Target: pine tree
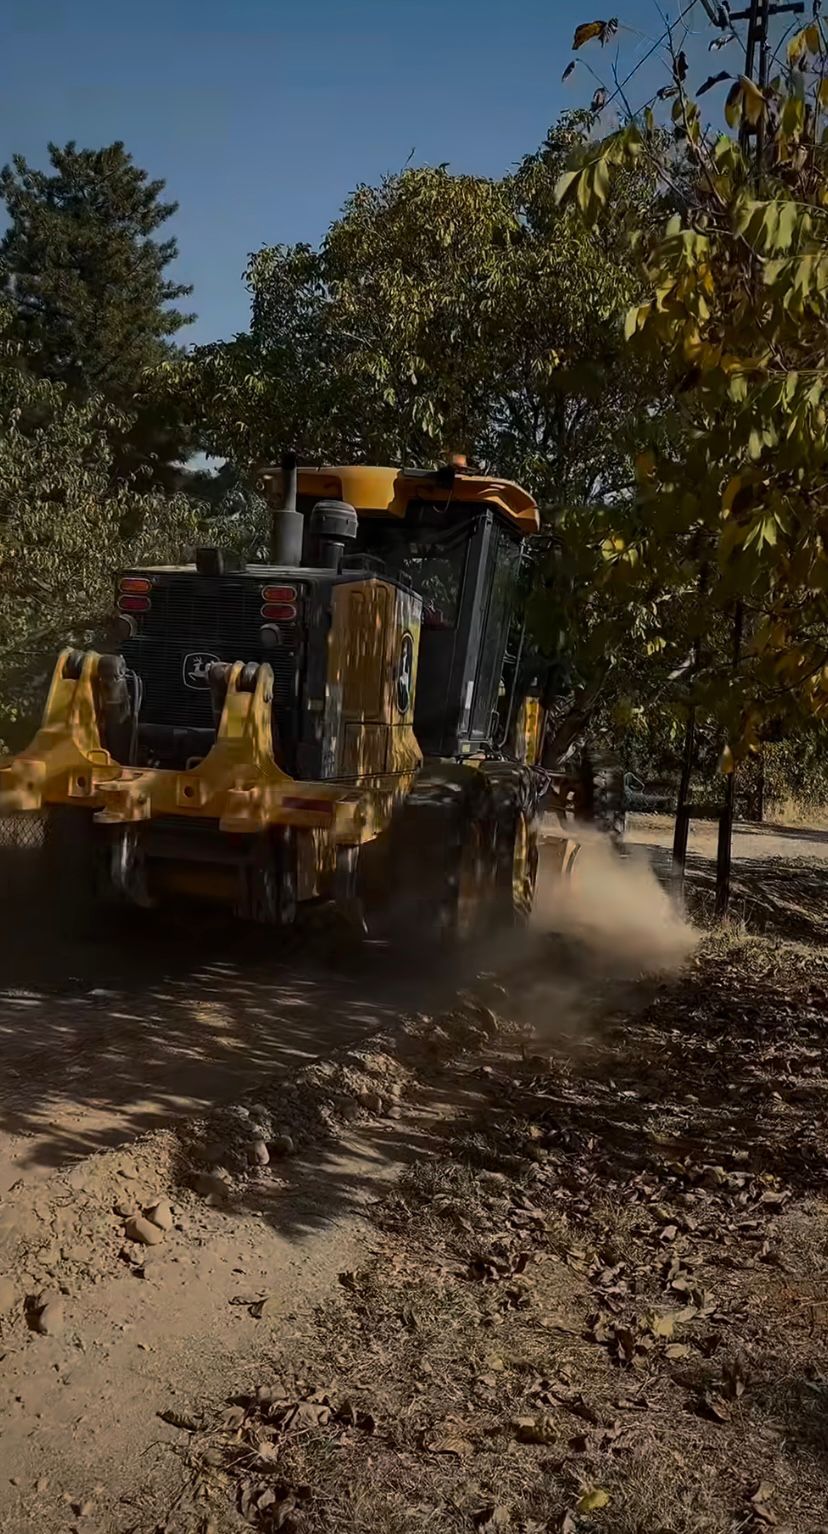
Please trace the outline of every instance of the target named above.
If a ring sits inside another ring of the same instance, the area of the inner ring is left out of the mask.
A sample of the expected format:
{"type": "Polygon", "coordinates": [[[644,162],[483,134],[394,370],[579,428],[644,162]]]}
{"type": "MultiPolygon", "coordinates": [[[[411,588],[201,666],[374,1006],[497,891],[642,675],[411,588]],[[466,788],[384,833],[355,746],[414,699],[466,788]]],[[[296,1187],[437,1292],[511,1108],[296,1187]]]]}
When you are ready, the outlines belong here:
{"type": "Polygon", "coordinates": [[[183,450],[163,391],[153,383],[153,373],[174,350],[171,338],[194,318],[173,306],[192,290],[165,275],[178,254],[176,240],[154,238],[178,206],[161,200],[165,182],[147,178],[120,141],[98,150],[78,149],[72,141],[64,147],[49,144],[51,172],[34,169],[19,155],[0,174],[0,198],[5,204],[9,225],[0,245],[0,292],[12,309],[14,330],[41,377],[67,386],[71,397],[81,401],[95,395],[138,417],[119,456],[125,469],[142,464],[153,474],[183,450]]]}

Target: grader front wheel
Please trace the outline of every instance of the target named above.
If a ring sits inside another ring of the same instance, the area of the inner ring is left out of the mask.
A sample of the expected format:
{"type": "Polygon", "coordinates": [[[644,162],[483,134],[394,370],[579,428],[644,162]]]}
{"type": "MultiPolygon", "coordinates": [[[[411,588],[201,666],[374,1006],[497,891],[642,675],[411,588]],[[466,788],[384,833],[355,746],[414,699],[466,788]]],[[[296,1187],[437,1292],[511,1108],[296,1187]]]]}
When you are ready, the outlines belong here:
{"type": "Polygon", "coordinates": [[[517,807],[501,826],[498,841],[498,850],[496,884],[496,919],[500,925],[524,927],[529,921],[534,901],[538,864],[537,836],[534,826],[524,810],[517,807]]]}

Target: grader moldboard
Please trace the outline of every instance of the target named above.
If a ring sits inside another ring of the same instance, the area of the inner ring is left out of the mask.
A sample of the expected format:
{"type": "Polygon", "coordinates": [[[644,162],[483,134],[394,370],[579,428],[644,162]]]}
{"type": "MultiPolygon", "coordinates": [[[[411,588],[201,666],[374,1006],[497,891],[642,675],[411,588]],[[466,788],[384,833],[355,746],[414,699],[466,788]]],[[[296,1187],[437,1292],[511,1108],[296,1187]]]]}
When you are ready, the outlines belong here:
{"type": "MultiPolygon", "coordinates": [[[[524,661],[521,572],[540,522],[535,502],[515,484],[471,472],[458,462],[439,470],[351,467],[300,468],[289,453],[280,467],[261,470],[259,484],[273,509],[270,563],[244,564],[213,548],[200,549],[193,565],[126,570],[117,581],[117,653],[64,650],[57,660],[40,729],[26,750],[0,763],[0,815],[45,812],[45,865],[68,901],[78,900],[83,883],[97,895],[143,907],[188,897],[224,902],[243,918],[286,927],[309,902],[332,902],[370,930],[465,940],[495,924],[521,922],[531,910],[537,869],[537,806],[549,779],[539,766],[545,719],[540,689],[524,661]]],[[[562,875],[574,855],[574,844],[561,836],[552,855],[562,875]]]]}

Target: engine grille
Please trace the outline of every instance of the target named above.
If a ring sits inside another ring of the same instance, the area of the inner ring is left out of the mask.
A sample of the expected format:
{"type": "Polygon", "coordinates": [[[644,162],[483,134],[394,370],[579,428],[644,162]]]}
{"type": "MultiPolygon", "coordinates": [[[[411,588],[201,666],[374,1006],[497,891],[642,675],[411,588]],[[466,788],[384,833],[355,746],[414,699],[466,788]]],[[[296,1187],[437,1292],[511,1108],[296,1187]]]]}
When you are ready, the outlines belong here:
{"type": "Polygon", "coordinates": [[[296,707],[296,691],[301,633],[298,623],[279,625],[284,641],[278,648],[265,650],[260,639],[262,595],[260,579],[209,578],[188,573],[153,584],[151,610],[141,618],[139,631],[121,647],[128,666],[143,680],[142,723],[209,729],[214,722],[206,669],[212,660],[254,662],[268,661],[275,673],[274,706],[282,732],[296,707]]]}

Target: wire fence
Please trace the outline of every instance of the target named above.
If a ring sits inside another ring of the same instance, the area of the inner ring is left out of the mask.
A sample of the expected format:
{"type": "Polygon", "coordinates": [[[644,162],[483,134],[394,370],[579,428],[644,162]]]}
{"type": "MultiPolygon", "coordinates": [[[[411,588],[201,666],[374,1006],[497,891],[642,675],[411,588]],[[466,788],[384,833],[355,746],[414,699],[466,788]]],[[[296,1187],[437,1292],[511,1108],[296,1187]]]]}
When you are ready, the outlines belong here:
{"type": "Polygon", "coordinates": [[[45,815],[31,813],[0,816],[0,852],[23,852],[39,850],[43,846],[45,830],[45,815]]]}

